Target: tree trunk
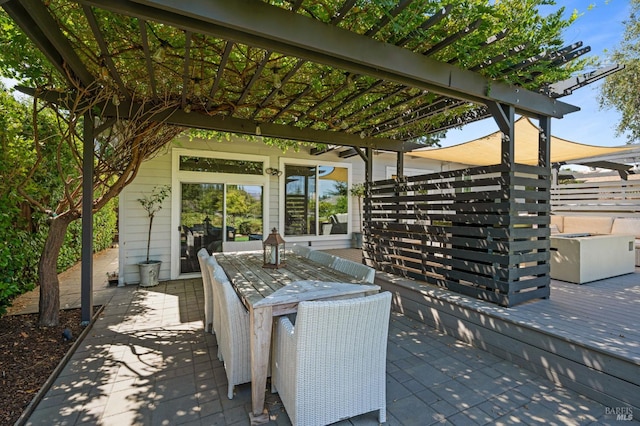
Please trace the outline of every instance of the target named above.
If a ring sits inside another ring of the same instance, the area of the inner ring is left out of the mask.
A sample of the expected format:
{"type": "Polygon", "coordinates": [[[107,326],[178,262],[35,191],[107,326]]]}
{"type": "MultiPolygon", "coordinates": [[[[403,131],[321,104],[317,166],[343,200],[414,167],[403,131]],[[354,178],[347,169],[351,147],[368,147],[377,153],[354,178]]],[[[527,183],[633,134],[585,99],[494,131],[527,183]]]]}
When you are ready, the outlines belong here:
{"type": "Polygon", "coordinates": [[[150,222],[149,223],[148,235],[147,242],[146,261],[146,263],[149,263],[150,253],[150,241],[151,237],[152,225],[154,217],[154,215],[150,215],[149,218],[150,222]]]}
{"type": "Polygon", "coordinates": [[[65,236],[68,226],[73,220],[71,215],[67,214],[51,218],[50,223],[49,230],[41,256],[38,267],[38,272],[40,288],[39,307],[39,325],[48,327],[57,326],[59,322],[60,299],[59,294],[59,284],[57,270],[57,261],[60,250],[64,242],[65,236]]]}

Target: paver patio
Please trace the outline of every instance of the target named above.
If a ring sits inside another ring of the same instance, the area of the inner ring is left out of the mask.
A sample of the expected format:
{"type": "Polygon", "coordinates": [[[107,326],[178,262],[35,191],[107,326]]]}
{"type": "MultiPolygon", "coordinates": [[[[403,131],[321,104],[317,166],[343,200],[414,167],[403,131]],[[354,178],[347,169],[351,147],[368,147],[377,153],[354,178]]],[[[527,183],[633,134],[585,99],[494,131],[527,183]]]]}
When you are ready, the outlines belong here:
{"type": "MultiPolygon", "coordinates": [[[[104,288],[111,295],[98,317],[59,376],[25,422],[31,425],[67,424],[71,425],[92,424],[108,425],[141,424],[248,425],[251,401],[249,384],[238,386],[233,401],[226,398],[226,380],[222,363],[218,360],[215,336],[204,332],[202,322],[203,292],[200,278],[163,282],[157,287],[142,289],[135,286],[104,288]]],[[[387,367],[388,425],[467,424],[615,424],[616,420],[607,407],[553,383],[523,368],[459,341],[398,313],[393,313],[390,326],[387,367]]],[[[273,425],[291,424],[276,394],[266,393],[273,425]]],[[[376,412],[341,422],[345,424],[377,424],[376,412]]],[[[95,264],[96,288],[105,279],[99,261],[95,264]]],[[[72,289],[80,284],[70,276],[60,287],[72,289]]]]}

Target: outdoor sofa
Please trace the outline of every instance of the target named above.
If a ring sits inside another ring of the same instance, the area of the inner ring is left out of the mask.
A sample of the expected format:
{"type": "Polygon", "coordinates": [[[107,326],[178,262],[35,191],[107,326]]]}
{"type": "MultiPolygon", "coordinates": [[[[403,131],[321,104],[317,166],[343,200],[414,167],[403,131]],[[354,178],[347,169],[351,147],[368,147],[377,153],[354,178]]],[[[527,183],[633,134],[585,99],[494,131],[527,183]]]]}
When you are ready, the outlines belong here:
{"type": "Polygon", "coordinates": [[[631,218],[600,216],[587,216],[553,215],[552,213],[550,223],[551,233],[578,234],[582,233],[599,234],[612,234],[631,235],[635,236],[635,265],[640,267],[640,218],[631,218]]]}

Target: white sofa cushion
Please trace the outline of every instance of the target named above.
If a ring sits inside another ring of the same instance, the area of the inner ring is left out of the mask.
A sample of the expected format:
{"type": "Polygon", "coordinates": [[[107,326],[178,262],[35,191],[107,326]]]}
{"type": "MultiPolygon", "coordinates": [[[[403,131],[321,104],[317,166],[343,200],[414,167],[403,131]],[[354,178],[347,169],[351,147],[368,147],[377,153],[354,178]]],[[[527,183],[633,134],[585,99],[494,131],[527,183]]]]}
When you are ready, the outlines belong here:
{"type": "Polygon", "coordinates": [[[551,233],[555,233],[560,232],[561,233],[563,232],[563,228],[564,216],[558,215],[552,215],[554,214],[550,215],[550,228],[552,228],[551,233]],[[554,232],[553,228],[555,225],[556,231],[554,232]]]}
{"type": "Polygon", "coordinates": [[[582,233],[605,234],[611,233],[612,225],[614,220],[612,217],[588,216],[565,216],[564,219],[563,233],[582,233]]]}
{"type": "Polygon", "coordinates": [[[332,214],[330,217],[331,222],[334,223],[347,223],[347,213],[338,213],[336,214],[332,214]]]}
{"type": "Polygon", "coordinates": [[[635,235],[636,239],[640,239],[640,219],[632,218],[616,218],[613,223],[611,234],[620,234],[635,235]]]}

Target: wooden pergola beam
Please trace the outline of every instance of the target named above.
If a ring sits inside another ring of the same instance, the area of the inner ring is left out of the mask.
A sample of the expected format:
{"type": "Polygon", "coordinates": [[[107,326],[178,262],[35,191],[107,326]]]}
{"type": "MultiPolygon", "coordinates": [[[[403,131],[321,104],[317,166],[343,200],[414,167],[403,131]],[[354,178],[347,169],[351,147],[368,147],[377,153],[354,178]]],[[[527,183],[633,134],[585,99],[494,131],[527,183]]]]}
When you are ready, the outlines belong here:
{"type": "MultiPolygon", "coordinates": [[[[222,116],[211,116],[195,112],[187,113],[179,107],[168,108],[163,111],[159,112],[157,106],[121,101],[117,106],[110,102],[98,106],[103,112],[103,116],[123,119],[140,114],[141,108],[148,111],[150,120],[183,127],[194,128],[250,135],[256,135],[258,126],[260,130],[260,136],[296,140],[302,142],[326,144],[326,141],[331,141],[332,145],[338,145],[365,148],[372,148],[394,152],[405,152],[413,150],[424,146],[416,143],[386,138],[374,138],[334,131],[319,130],[272,123],[258,123],[251,120],[222,116]]],[[[17,86],[16,89],[26,94],[39,97],[49,102],[63,106],[68,102],[67,94],[55,91],[39,92],[32,88],[17,86]]]]}

